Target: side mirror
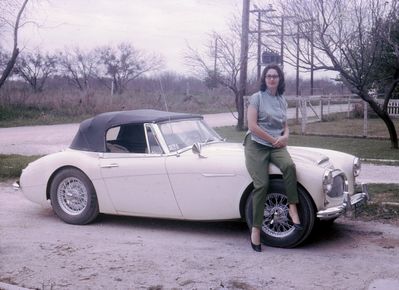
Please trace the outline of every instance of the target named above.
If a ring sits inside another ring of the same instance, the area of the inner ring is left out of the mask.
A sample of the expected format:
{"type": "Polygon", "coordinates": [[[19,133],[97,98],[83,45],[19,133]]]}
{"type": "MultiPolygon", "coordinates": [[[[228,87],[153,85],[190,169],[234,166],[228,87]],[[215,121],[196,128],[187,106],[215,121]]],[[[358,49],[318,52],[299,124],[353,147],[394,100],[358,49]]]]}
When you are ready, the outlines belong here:
{"type": "Polygon", "coordinates": [[[193,153],[198,155],[199,158],[207,158],[201,154],[201,144],[199,143],[194,143],[192,147],[192,151],[193,153]]]}

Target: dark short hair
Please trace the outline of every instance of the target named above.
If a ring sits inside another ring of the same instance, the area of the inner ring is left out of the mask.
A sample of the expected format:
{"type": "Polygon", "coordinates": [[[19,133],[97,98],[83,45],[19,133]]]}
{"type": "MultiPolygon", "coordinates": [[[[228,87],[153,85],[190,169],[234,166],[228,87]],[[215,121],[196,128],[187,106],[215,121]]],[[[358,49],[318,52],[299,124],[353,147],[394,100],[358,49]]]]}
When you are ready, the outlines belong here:
{"type": "Polygon", "coordinates": [[[271,69],[272,69],[276,70],[279,76],[279,81],[277,90],[277,94],[282,95],[285,91],[285,81],[284,74],[282,70],[279,65],[275,64],[268,64],[264,69],[261,76],[260,83],[260,91],[264,92],[265,90],[266,92],[267,88],[266,80],[265,80],[267,72],[271,69]]]}

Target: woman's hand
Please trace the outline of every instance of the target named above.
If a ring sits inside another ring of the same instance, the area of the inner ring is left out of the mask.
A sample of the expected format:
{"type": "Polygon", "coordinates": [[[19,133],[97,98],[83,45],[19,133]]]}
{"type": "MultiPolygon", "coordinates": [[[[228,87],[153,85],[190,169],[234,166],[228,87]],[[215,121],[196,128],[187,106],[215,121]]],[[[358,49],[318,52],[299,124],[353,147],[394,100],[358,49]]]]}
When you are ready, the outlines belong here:
{"type": "Polygon", "coordinates": [[[272,145],[275,148],[282,148],[287,146],[288,142],[288,136],[284,135],[279,137],[278,137],[272,145]]]}

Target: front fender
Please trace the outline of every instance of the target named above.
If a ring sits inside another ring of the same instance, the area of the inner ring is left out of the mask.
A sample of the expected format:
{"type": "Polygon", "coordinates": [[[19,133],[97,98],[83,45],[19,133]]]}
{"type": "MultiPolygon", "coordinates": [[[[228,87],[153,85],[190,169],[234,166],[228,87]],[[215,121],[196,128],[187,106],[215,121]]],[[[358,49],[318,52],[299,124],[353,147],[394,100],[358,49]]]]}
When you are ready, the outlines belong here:
{"type": "Polygon", "coordinates": [[[67,150],[45,156],[29,164],[22,172],[20,179],[20,187],[26,198],[33,202],[40,204],[44,206],[48,204],[50,184],[57,172],[67,167],[73,167],[78,169],[84,173],[92,182],[97,194],[99,204],[100,212],[116,213],[111,203],[99,170],[99,153],[89,152],[67,149],[67,150]]]}

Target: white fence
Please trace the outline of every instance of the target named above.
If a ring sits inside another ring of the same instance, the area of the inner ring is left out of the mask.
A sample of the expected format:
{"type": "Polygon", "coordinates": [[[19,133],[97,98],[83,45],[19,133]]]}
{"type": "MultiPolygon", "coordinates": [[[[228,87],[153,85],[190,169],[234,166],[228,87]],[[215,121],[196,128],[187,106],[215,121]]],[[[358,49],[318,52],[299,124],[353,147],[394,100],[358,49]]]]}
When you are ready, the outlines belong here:
{"type": "MultiPolygon", "coordinates": [[[[289,97],[290,100],[296,100],[296,119],[301,125],[301,130],[302,134],[306,134],[306,125],[311,122],[323,121],[328,115],[341,112],[346,114],[349,119],[357,103],[362,106],[359,107],[363,109],[363,136],[368,137],[368,110],[369,106],[367,102],[354,95],[340,96],[334,95],[332,96],[313,96],[289,97]]],[[[399,100],[390,100],[387,107],[388,114],[392,117],[395,118],[399,117],[399,100]]]]}
{"type": "Polygon", "coordinates": [[[388,114],[393,117],[399,117],[399,100],[390,100],[388,104],[388,114]]]}
{"type": "MultiPolygon", "coordinates": [[[[364,101],[355,95],[333,95],[331,96],[310,96],[290,97],[286,99],[292,100],[296,100],[297,104],[297,111],[301,113],[301,118],[305,117],[307,122],[322,121],[325,116],[334,113],[345,112],[349,118],[351,112],[356,104],[362,104],[363,107],[367,108],[368,104],[364,101]]],[[[399,100],[390,100],[387,107],[388,114],[392,117],[399,117],[399,100]]],[[[380,105],[382,105],[383,101],[379,101],[380,105]]],[[[297,112],[297,114],[296,118],[300,118],[297,112]]]]}
{"type": "MultiPolygon", "coordinates": [[[[367,138],[368,132],[368,110],[369,106],[367,102],[364,101],[355,95],[333,95],[325,96],[319,95],[317,96],[302,96],[298,97],[294,96],[287,96],[286,98],[291,104],[288,110],[287,115],[288,119],[296,119],[297,123],[301,125],[301,133],[306,135],[306,127],[308,123],[322,121],[328,118],[329,114],[344,113],[349,118],[354,110],[356,105],[361,105],[357,108],[364,111],[362,112],[363,118],[363,136],[367,138]],[[296,107],[292,107],[292,102],[295,102],[296,107]]],[[[391,117],[399,117],[399,100],[391,100],[388,104],[388,112],[391,117]]],[[[244,97],[244,126],[247,126],[246,112],[248,104],[248,97],[244,97]]]]}

